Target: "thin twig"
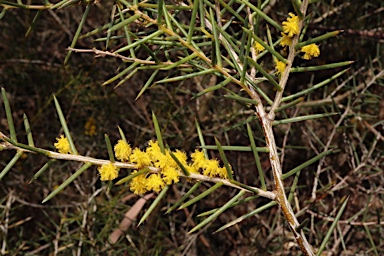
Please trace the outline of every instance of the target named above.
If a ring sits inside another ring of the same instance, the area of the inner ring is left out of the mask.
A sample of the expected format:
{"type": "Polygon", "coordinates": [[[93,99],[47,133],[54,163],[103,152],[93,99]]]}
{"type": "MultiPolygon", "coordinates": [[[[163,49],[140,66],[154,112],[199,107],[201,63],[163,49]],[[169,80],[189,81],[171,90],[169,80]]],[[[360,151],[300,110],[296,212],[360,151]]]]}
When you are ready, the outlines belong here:
{"type": "MultiPolygon", "coordinates": [[[[138,63],[148,65],[155,65],[159,64],[158,62],[154,61],[144,60],[136,58],[127,57],[123,55],[120,54],[107,51],[102,51],[95,48],[89,49],[80,49],[69,47],[67,49],[74,52],[81,53],[93,53],[98,57],[102,57],[109,56],[113,57],[118,58],[125,61],[130,62],[138,63]]],[[[175,63],[173,62],[168,61],[166,62],[161,62],[162,65],[171,65],[175,63]]],[[[191,65],[187,64],[181,64],[178,66],[187,68],[188,67],[192,67],[191,65]]]]}
{"type": "Polygon", "coordinates": [[[14,193],[12,189],[8,194],[8,196],[6,204],[4,208],[4,212],[5,218],[4,223],[0,225],[0,227],[2,231],[3,235],[2,233],[3,240],[1,248],[1,254],[4,255],[6,254],[7,246],[7,238],[9,226],[9,222],[10,218],[9,218],[12,205],[14,201],[14,193]]]}
{"type": "MultiPolygon", "coordinates": [[[[357,221],[339,220],[338,223],[343,224],[354,226],[369,226],[380,225],[384,225],[384,221],[379,222],[379,221],[361,222],[357,221]]],[[[323,215],[312,211],[308,209],[307,208],[306,212],[312,215],[317,218],[319,218],[326,221],[333,222],[335,221],[335,218],[323,215]]]]}

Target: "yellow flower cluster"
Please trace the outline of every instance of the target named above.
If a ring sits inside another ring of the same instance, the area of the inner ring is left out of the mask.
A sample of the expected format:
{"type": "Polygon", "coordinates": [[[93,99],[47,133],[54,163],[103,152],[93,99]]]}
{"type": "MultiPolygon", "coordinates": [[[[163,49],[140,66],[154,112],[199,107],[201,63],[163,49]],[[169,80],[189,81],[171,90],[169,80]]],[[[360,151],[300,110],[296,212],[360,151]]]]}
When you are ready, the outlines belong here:
{"type": "Polygon", "coordinates": [[[93,117],[89,117],[84,127],[85,132],[84,130],[85,135],[91,136],[95,136],[97,134],[96,129],[96,121],[93,117]]]}
{"type": "MultiPolygon", "coordinates": [[[[284,48],[291,45],[292,43],[292,37],[299,34],[299,17],[293,14],[294,13],[289,13],[289,16],[286,21],[282,22],[283,26],[283,32],[285,33],[281,33],[282,38],[280,42],[280,45],[284,48]]],[[[275,60],[275,67],[277,71],[277,74],[283,74],[284,71],[286,66],[283,62],[275,60]]]]}
{"type": "Polygon", "coordinates": [[[128,161],[131,154],[132,150],[129,144],[123,140],[119,140],[115,146],[114,149],[116,158],[121,161],[123,162],[127,162],[128,161]]]}
{"type": "Polygon", "coordinates": [[[265,50],[264,45],[263,47],[260,43],[256,42],[255,41],[254,48],[256,52],[257,53],[261,52],[265,50]]]}
{"type": "MultiPolygon", "coordinates": [[[[163,154],[157,141],[150,141],[147,148],[143,151],[136,147],[132,150],[128,143],[120,139],[114,148],[116,158],[121,161],[128,162],[136,164],[138,170],[144,170],[148,167],[155,167],[160,169],[160,171],[155,173],[148,170],[148,171],[133,178],[130,183],[130,190],[137,194],[143,194],[149,191],[154,191],[158,193],[167,185],[179,182],[179,178],[182,171],[180,167],[171,155],[170,151],[166,149],[163,154]]],[[[185,152],[178,150],[172,151],[172,153],[189,173],[199,173],[200,170],[203,175],[213,177],[228,178],[227,172],[225,168],[219,166],[219,161],[206,159],[203,152],[196,150],[191,156],[191,163],[187,162],[188,158],[185,152]]],[[[99,170],[102,177],[115,178],[117,176],[110,174],[106,175],[101,172],[101,170],[107,170],[102,166],[99,170]]],[[[139,171],[136,170],[131,173],[134,174],[139,171]]],[[[112,171],[112,168],[107,169],[112,171]]]]}
{"type": "Polygon", "coordinates": [[[290,46],[292,43],[292,38],[283,33],[281,33],[282,39],[280,42],[280,45],[285,48],[286,46],[290,46]]]}
{"type": "MultiPolygon", "coordinates": [[[[282,22],[283,26],[283,32],[285,33],[281,33],[282,38],[280,42],[280,45],[285,48],[286,47],[291,45],[292,43],[292,37],[299,34],[300,33],[299,28],[299,21],[300,23],[299,17],[293,14],[294,13],[289,13],[289,16],[286,21],[282,22]]],[[[304,54],[303,59],[309,60],[313,57],[318,57],[320,53],[320,51],[319,47],[315,44],[311,44],[301,48],[301,52],[305,53],[304,54]]],[[[276,64],[276,69],[278,74],[282,74],[285,69],[282,64],[278,61],[274,64],[276,64]]]]}
{"type": "Polygon", "coordinates": [[[118,168],[111,163],[107,164],[105,164],[99,167],[98,170],[100,174],[100,179],[101,181],[105,181],[112,180],[118,177],[118,168]]]}
{"type": "Polygon", "coordinates": [[[286,64],[285,63],[281,61],[275,60],[276,70],[277,70],[277,74],[283,74],[283,72],[284,72],[286,68],[286,64]]]}
{"type": "Polygon", "coordinates": [[[290,18],[289,16],[287,19],[287,21],[282,22],[283,26],[283,31],[287,36],[291,38],[295,35],[299,34],[299,17],[293,14],[294,13],[289,13],[290,18]]]}
{"type": "MultiPolygon", "coordinates": [[[[156,173],[147,173],[139,175],[132,179],[130,185],[130,189],[136,194],[142,194],[148,191],[160,192],[166,185],[179,182],[179,178],[181,171],[179,166],[172,157],[168,149],[163,154],[157,141],[150,141],[145,151],[143,151],[138,148],[131,150],[128,144],[123,146],[123,142],[119,141],[115,147],[115,152],[116,158],[127,160],[136,165],[138,169],[144,169],[150,166],[159,168],[161,170],[156,173]]],[[[193,171],[191,167],[187,163],[187,157],[184,152],[177,150],[172,152],[183,166],[189,171],[193,171]]],[[[136,173],[138,171],[134,171],[132,174],[136,173]]]]}
{"type": "Polygon", "coordinates": [[[63,135],[61,135],[60,138],[56,138],[57,142],[55,143],[54,144],[55,148],[62,154],[66,154],[71,153],[71,150],[69,142],[67,138],[63,135]]]}
{"type": "Polygon", "coordinates": [[[319,47],[315,44],[310,44],[306,46],[304,46],[300,49],[302,50],[300,51],[304,53],[303,59],[309,60],[310,59],[313,57],[318,57],[320,53],[320,51],[319,47]]]}
{"type": "Polygon", "coordinates": [[[224,167],[220,167],[219,165],[219,161],[215,159],[206,159],[203,152],[199,151],[200,150],[195,150],[195,152],[191,154],[191,157],[193,162],[191,166],[192,166],[192,168],[196,170],[196,171],[201,170],[203,175],[213,177],[218,177],[226,179],[228,178],[228,174],[226,168],[224,167]]]}

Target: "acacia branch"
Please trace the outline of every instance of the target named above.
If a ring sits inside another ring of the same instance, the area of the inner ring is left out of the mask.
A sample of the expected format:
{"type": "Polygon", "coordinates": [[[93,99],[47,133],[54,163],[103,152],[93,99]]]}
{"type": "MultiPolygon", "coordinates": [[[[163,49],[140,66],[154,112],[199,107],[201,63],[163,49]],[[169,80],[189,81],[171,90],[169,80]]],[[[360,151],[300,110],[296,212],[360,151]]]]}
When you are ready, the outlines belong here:
{"type": "MultiPolygon", "coordinates": [[[[294,58],[296,54],[295,45],[297,44],[300,34],[298,34],[293,38],[292,43],[289,49],[288,63],[279,83],[282,90],[277,92],[271,108],[268,114],[265,113],[264,107],[260,101],[256,106],[256,111],[264,131],[267,146],[269,150],[269,154],[270,162],[274,178],[274,182],[276,191],[276,200],[280,206],[285,217],[289,224],[291,230],[303,253],[310,256],[315,255],[302,230],[298,231],[297,228],[299,224],[285,193],[283,180],[282,179],[282,169],[278,154],[275,140],[272,126],[275,116],[275,110],[280,106],[285,87],[287,83],[294,58]]],[[[304,0],[301,5],[301,11],[305,17],[309,0],[304,0]]],[[[301,31],[303,24],[302,19],[299,24],[299,31],[301,31]]]]}
{"type": "MultiPolygon", "coordinates": [[[[282,168],[280,163],[273,131],[272,127],[275,116],[275,110],[280,106],[285,87],[287,83],[294,58],[296,54],[295,45],[297,44],[300,34],[295,36],[289,49],[288,62],[286,68],[281,77],[279,84],[282,89],[276,93],[274,101],[268,113],[266,112],[259,95],[252,86],[237,79],[228,73],[226,69],[217,65],[213,65],[211,59],[192,45],[180,37],[176,32],[162,24],[156,24],[158,22],[136,8],[132,8],[135,14],[140,14],[140,17],[150,23],[157,26],[160,31],[170,36],[176,37],[181,44],[196,54],[196,56],[205,62],[209,66],[219,72],[227,78],[231,78],[233,82],[237,84],[253,99],[258,103],[255,106],[257,115],[263,128],[267,146],[269,149],[269,156],[274,178],[275,190],[276,196],[274,198],[280,206],[286,218],[298,244],[305,255],[314,255],[313,251],[306,238],[302,230],[300,231],[296,230],[299,224],[285,193],[282,178],[282,168]]],[[[221,34],[219,34],[219,40],[225,45],[235,59],[240,59],[231,46],[221,34]]],[[[301,5],[301,11],[305,18],[308,4],[308,0],[304,0],[301,5]]],[[[208,29],[212,30],[212,25],[209,19],[204,19],[208,29]]],[[[240,73],[243,69],[243,65],[239,62],[238,64],[240,73]]],[[[299,26],[300,32],[304,24],[301,19],[299,26]]],[[[202,174],[199,180],[207,180],[202,174]]],[[[246,73],[247,78],[252,78],[250,74],[246,73]]],[[[235,187],[231,183],[227,186],[235,187]]],[[[211,178],[211,181],[216,181],[211,178]]]]}
{"type": "MultiPolygon", "coordinates": [[[[85,156],[69,154],[64,154],[52,151],[42,149],[38,148],[33,148],[37,151],[25,149],[22,145],[25,144],[17,143],[13,144],[7,141],[12,141],[6,136],[0,132],[0,138],[6,142],[0,143],[0,149],[5,150],[14,150],[31,153],[35,153],[44,152],[44,155],[52,159],[62,160],[69,161],[74,161],[86,163],[90,163],[94,165],[99,165],[99,166],[111,163],[109,160],[99,159],[94,158],[85,156]]],[[[216,183],[221,182],[225,185],[231,187],[243,190],[244,188],[230,182],[229,180],[225,179],[209,177],[204,175],[193,173],[186,175],[180,171],[180,176],[191,179],[202,181],[212,182],[216,183]]],[[[252,190],[259,196],[267,198],[275,201],[276,196],[274,192],[269,191],[265,191],[259,188],[249,186],[250,190],[246,190],[249,192],[252,190]]],[[[132,169],[138,169],[138,166],[136,164],[114,161],[113,165],[119,168],[132,169]]],[[[151,173],[156,173],[161,171],[161,168],[151,166],[147,166],[151,173]]]]}

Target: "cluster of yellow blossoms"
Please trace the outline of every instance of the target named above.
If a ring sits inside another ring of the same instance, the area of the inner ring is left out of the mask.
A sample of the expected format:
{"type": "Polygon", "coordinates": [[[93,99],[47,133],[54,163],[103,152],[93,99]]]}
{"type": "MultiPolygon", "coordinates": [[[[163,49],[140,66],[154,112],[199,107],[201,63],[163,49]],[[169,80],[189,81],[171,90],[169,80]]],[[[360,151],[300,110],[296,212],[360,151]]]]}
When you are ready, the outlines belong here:
{"type": "Polygon", "coordinates": [[[290,18],[289,16],[287,19],[287,21],[282,22],[283,26],[283,31],[287,37],[291,38],[295,35],[299,34],[299,17],[293,14],[294,13],[289,13],[290,18]]]}
{"type": "MultiPolygon", "coordinates": [[[[148,191],[160,192],[166,185],[179,182],[179,177],[182,172],[181,168],[171,155],[170,151],[166,149],[163,154],[157,141],[150,141],[145,151],[136,148],[132,150],[130,146],[124,140],[119,140],[114,149],[115,151],[116,158],[122,161],[128,161],[131,163],[136,164],[137,169],[144,169],[149,166],[157,167],[161,171],[153,173],[149,171],[143,174],[137,176],[132,179],[130,185],[130,189],[136,194],[142,194],[148,191]]],[[[219,167],[219,160],[210,159],[206,159],[203,152],[197,150],[191,154],[191,163],[187,163],[187,157],[186,153],[179,150],[171,152],[174,156],[183,167],[190,173],[199,173],[201,170],[203,175],[213,177],[228,178],[226,169],[223,167],[219,167]]],[[[133,171],[132,174],[136,173],[138,171],[133,171]]]]}
{"type": "Polygon", "coordinates": [[[67,138],[63,135],[62,135],[58,138],[56,138],[57,142],[55,143],[54,144],[55,148],[60,152],[58,153],[66,154],[71,153],[71,150],[69,142],[67,138]]]}
{"type": "Polygon", "coordinates": [[[265,50],[264,45],[263,47],[260,43],[256,42],[255,41],[254,48],[256,52],[257,53],[261,52],[265,50]]]}
{"type": "MultiPolygon", "coordinates": [[[[149,191],[159,192],[167,185],[179,182],[179,178],[182,172],[180,163],[189,173],[200,173],[206,176],[213,177],[217,177],[227,179],[228,175],[226,168],[219,166],[219,161],[215,159],[207,159],[202,151],[196,150],[191,155],[191,160],[188,164],[186,153],[179,150],[173,151],[172,153],[179,163],[179,165],[171,155],[170,151],[166,149],[163,154],[157,141],[150,141],[145,151],[138,148],[132,149],[130,145],[123,140],[119,140],[115,146],[114,151],[116,158],[120,161],[135,164],[137,169],[132,172],[131,175],[142,173],[133,178],[130,183],[130,189],[136,194],[143,194],[149,191]],[[157,167],[159,171],[152,171],[147,167],[157,167]]],[[[102,165],[98,169],[102,181],[117,179],[119,169],[112,163],[102,165]]],[[[54,145],[60,153],[64,154],[71,153],[68,140],[62,135],[54,145]]]]}
{"type": "MultiPolygon", "coordinates": [[[[299,17],[293,14],[294,13],[289,13],[289,16],[286,21],[282,22],[283,26],[283,32],[285,33],[281,33],[282,38],[280,42],[281,47],[286,47],[291,45],[293,36],[298,35],[300,31],[299,30],[299,17]]],[[[303,59],[309,60],[313,57],[317,57],[320,55],[320,51],[319,47],[315,44],[311,44],[301,48],[301,52],[305,53],[304,54],[303,59]]],[[[282,74],[284,71],[286,66],[283,62],[276,60],[276,68],[278,72],[278,73],[282,74]]]]}
{"type": "Polygon", "coordinates": [[[84,126],[84,131],[85,135],[91,136],[91,137],[96,135],[97,134],[96,129],[96,121],[93,117],[89,117],[85,125],[84,126]]]}
{"type": "MultiPolygon", "coordinates": [[[[279,44],[284,48],[292,44],[292,38],[300,33],[299,28],[299,21],[300,23],[299,17],[293,14],[294,13],[289,13],[289,16],[286,21],[282,22],[283,26],[283,31],[281,34],[282,38],[279,44]]],[[[319,47],[315,44],[312,44],[301,47],[301,52],[304,52],[303,59],[309,60],[313,57],[318,57],[320,53],[319,47]]],[[[286,65],[284,62],[275,59],[275,67],[277,71],[277,74],[281,74],[285,71],[286,65]]],[[[257,53],[264,51],[266,49],[259,43],[255,41],[254,48],[257,53]]]]}

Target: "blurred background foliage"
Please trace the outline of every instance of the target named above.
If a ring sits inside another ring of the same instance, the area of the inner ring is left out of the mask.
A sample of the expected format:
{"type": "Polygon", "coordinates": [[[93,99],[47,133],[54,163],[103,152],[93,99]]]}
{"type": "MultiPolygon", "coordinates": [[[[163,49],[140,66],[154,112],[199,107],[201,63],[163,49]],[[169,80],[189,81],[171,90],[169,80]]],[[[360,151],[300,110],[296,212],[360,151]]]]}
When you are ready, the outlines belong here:
{"type": "MultiPolygon", "coordinates": [[[[249,107],[223,98],[224,92],[219,90],[198,99],[192,99],[200,90],[198,86],[216,84],[215,78],[209,75],[174,83],[157,84],[151,87],[136,101],[136,96],[153,72],[144,68],[116,88],[115,84],[101,85],[129,65],[114,57],[94,58],[93,53],[73,53],[67,64],[63,63],[85,8],[85,4],[75,4],[66,8],[42,11],[34,24],[33,20],[38,11],[18,8],[9,9],[0,21],[0,85],[8,91],[17,131],[23,131],[23,112],[29,116],[36,146],[52,149],[55,138],[62,133],[53,103],[52,93],[59,99],[79,151],[86,155],[101,158],[108,158],[104,140],[106,132],[114,142],[119,138],[117,126],[121,126],[132,146],[143,147],[148,140],[155,138],[151,117],[151,110],[157,115],[166,142],[172,147],[191,152],[199,145],[194,119],[200,120],[207,144],[214,145],[214,136],[226,145],[249,145],[245,126],[237,124],[254,115],[249,107]],[[26,35],[32,23],[34,28],[26,35]]],[[[2,224],[9,218],[8,234],[1,233],[9,255],[67,255],[71,254],[98,255],[292,255],[297,253],[278,209],[274,207],[240,223],[236,227],[211,235],[217,228],[265,203],[266,199],[258,199],[225,212],[209,227],[196,235],[187,233],[200,219],[197,214],[222,205],[237,192],[232,188],[222,188],[192,207],[166,215],[162,214],[191,184],[181,183],[172,187],[167,198],[145,224],[139,227],[133,226],[126,232],[126,236],[113,246],[108,243],[108,237],[137,199],[126,187],[98,182],[96,168],[85,173],[71,185],[47,204],[41,205],[42,199],[78,167],[78,163],[60,162],[51,167],[48,173],[29,184],[34,172],[47,162],[43,157],[30,154],[24,158],[0,183],[1,217],[2,224]]],[[[346,80],[340,94],[350,91],[352,102],[359,97],[352,107],[352,111],[337,130],[331,145],[340,150],[338,154],[328,157],[320,181],[324,196],[316,202],[309,202],[316,164],[302,172],[297,200],[307,206],[310,211],[333,216],[342,196],[351,195],[351,201],[343,217],[344,221],[360,212],[353,221],[360,222],[381,222],[384,214],[383,184],[383,137],[378,137],[368,128],[367,124],[383,134],[384,117],[383,80],[379,79],[361,95],[353,89],[362,83],[367,85],[382,68],[384,33],[384,4],[379,0],[365,1],[318,1],[309,7],[313,21],[305,33],[309,37],[315,37],[332,30],[343,30],[343,34],[320,43],[321,56],[304,65],[310,66],[350,60],[356,61],[348,73],[309,96],[306,100],[321,100],[346,80]],[[337,184],[340,188],[331,190],[337,184]]],[[[285,145],[284,170],[289,170],[314,155],[328,139],[338,117],[292,124],[285,142],[286,126],[276,128],[277,145],[285,145]]],[[[335,232],[336,240],[330,243],[327,252],[334,255],[384,254],[384,230],[381,225],[348,225],[341,223],[335,232]],[[337,239],[340,235],[344,237],[342,245],[337,239]]],[[[250,185],[258,184],[252,154],[245,152],[228,152],[227,156],[234,169],[237,180],[250,185]]],[[[285,92],[289,95],[309,87],[341,71],[338,69],[292,74],[285,92]]],[[[93,6],[83,27],[82,34],[107,24],[110,20],[113,1],[101,1],[93,6]]],[[[321,111],[343,111],[350,102],[347,98],[330,104],[290,109],[279,115],[289,117],[298,113],[309,114],[321,111]]],[[[312,215],[309,236],[310,243],[318,247],[330,224],[324,217],[312,215]]],[[[289,3],[270,1],[268,13],[274,20],[281,22],[292,9],[289,3]]],[[[99,34],[79,39],[76,48],[105,50],[105,41],[97,41],[99,34]]],[[[263,168],[266,172],[268,187],[273,188],[267,155],[261,154],[263,168]]],[[[262,132],[257,121],[251,121],[259,147],[263,144],[262,132]]],[[[8,131],[5,113],[0,111],[0,131],[8,131]]],[[[0,165],[5,166],[11,157],[11,152],[1,152],[0,165]]],[[[120,47],[124,39],[110,42],[108,50],[120,47]]],[[[155,79],[165,78],[174,71],[161,71],[155,79]]],[[[25,134],[19,132],[19,140],[25,142],[25,134]]],[[[218,152],[210,152],[211,157],[219,158],[218,152]]],[[[200,190],[206,189],[211,184],[204,184],[200,190]]],[[[304,61],[296,58],[296,66],[304,61]]],[[[42,4],[31,0],[28,4],[42,4]]],[[[179,1],[168,1],[174,5],[179,1]]]]}

